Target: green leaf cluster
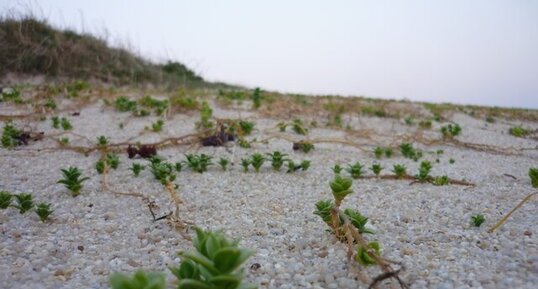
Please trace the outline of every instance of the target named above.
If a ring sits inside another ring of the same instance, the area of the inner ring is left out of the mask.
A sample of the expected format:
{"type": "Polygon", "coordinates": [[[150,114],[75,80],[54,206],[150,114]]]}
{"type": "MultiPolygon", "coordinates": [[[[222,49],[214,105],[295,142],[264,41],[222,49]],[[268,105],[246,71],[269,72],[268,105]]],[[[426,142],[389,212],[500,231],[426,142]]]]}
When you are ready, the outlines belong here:
{"type": "Polygon", "coordinates": [[[82,172],[76,167],[70,167],[67,169],[61,169],[61,171],[63,175],[63,179],[60,180],[56,183],[64,184],[66,188],[70,190],[72,196],[75,197],[79,195],[81,190],[83,186],[83,182],[89,179],[88,177],[80,177],[82,176],[82,172]]]}

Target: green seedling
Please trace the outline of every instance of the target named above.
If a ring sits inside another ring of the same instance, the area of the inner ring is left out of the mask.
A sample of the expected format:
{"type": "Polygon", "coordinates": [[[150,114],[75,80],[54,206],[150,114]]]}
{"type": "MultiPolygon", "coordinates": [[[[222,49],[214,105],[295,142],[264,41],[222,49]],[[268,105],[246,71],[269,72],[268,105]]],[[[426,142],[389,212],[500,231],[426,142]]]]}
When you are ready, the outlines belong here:
{"type": "Polygon", "coordinates": [[[300,168],[301,167],[297,165],[293,160],[289,159],[287,162],[287,166],[288,168],[287,173],[292,173],[294,172],[300,168]]]}
{"type": "MultiPolygon", "coordinates": [[[[345,209],[343,213],[344,213],[354,227],[362,234],[374,234],[374,232],[365,227],[368,221],[368,217],[363,216],[360,212],[350,209],[345,209]]],[[[314,213],[322,218],[322,219],[328,226],[332,228],[332,218],[331,214],[334,204],[329,200],[323,200],[316,203],[316,209],[314,213]]],[[[340,217],[340,226],[344,224],[344,220],[340,217]]]]}
{"type": "Polygon", "coordinates": [[[118,156],[115,154],[107,154],[107,155],[106,159],[108,163],[112,169],[117,169],[119,165],[120,161],[118,156]]]}
{"type": "Polygon", "coordinates": [[[300,135],[304,135],[308,134],[308,129],[304,127],[304,126],[303,122],[299,119],[294,119],[292,123],[292,130],[296,133],[300,135]]]}
{"type": "MultiPolygon", "coordinates": [[[[142,106],[150,108],[154,110],[155,114],[159,116],[164,114],[164,112],[168,109],[169,103],[168,99],[162,100],[155,99],[148,95],[144,97],[139,100],[139,104],[142,106]]],[[[147,114],[149,115],[149,111],[147,114]]]]}
{"type": "Polygon", "coordinates": [[[385,155],[387,158],[391,158],[393,154],[393,152],[392,148],[385,148],[385,155]]]}
{"type": "Polygon", "coordinates": [[[284,122],[280,122],[277,124],[277,128],[278,127],[280,132],[285,132],[287,127],[287,124],[284,122]]]}
{"type": "Polygon", "coordinates": [[[333,196],[335,200],[336,205],[338,208],[345,197],[353,192],[351,188],[352,184],[352,179],[348,178],[341,177],[341,176],[337,174],[334,179],[330,182],[330,186],[332,191],[333,196]]]}
{"type": "Polygon", "coordinates": [[[379,175],[383,168],[380,164],[376,163],[374,163],[370,168],[374,174],[374,175],[379,176],[379,175]]]}
{"type": "Polygon", "coordinates": [[[174,167],[172,164],[162,161],[158,161],[160,162],[152,162],[150,165],[150,169],[156,180],[160,181],[164,186],[165,184],[173,182],[176,178],[176,176],[174,172],[174,167]]]}
{"type": "Polygon", "coordinates": [[[363,174],[363,170],[362,170],[364,166],[362,165],[358,162],[356,162],[356,163],[352,165],[348,165],[348,167],[346,170],[351,176],[352,178],[356,179],[360,178],[363,174]]]}
{"type": "Polygon", "coordinates": [[[433,179],[432,183],[437,186],[441,186],[448,185],[449,183],[449,178],[446,176],[438,176],[433,179]]]}
{"type": "Polygon", "coordinates": [[[27,194],[22,193],[14,196],[17,204],[13,206],[18,209],[21,214],[23,214],[28,211],[32,209],[34,206],[33,200],[31,194],[27,194]]]}
{"type": "Polygon", "coordinates": [[[436,151],[437,156],[438,155],[440,155],[444,154],[444,150],[440,149],[436,151]]]}
{"type": "Polygon", "coordinates": [[[405,124],[409,126],[410,126],[414,125],[414,121],[412,117],[406,117],[404,120],[405,124]]]}
{"type": "Polygon", "coordinates": [[[303,160],[300,164],[300,169],[301,167],[302,171],[304,171],[308,170],[309,166],[310,168],[311,162],[310,160],[303,160]]]}
{"type": "Polygon", "coordinates": [[[370,255],[380,256],[380,246],[378,242],[370,242],[366,247],[360,246],[359,247],[356,255],[355,256],[355,260],[364,266],[367,266],[376,264],[376,263],[375,259],[370,255]]]}
{"type": "Polygon", "coordinates": [[[260,88],[256,87],[253,91],[251,97],[251,98],[253,102],[253,107],[254,109],[258,109],[261,105],[262,95],[262,91],[260,88]]]}
{"type": "Polygon", "coordinates": [[[103,147],[108,145],[109,143],[109,139],[105,136],[101,136],[97,137],[97,142],[98,146],[99,146],[103,147]]]}
{"type": "Polygon", "coordinates": [[[398,164],[397,164],[393,166],[393,170],[392,171],[396,176],[396,177],[400,179],[405,177],[407,174],[407,169],[404,165],[398,164]]]}
{"type": "Polygon", "coordinates": [[[274,151],[272,154],[268,153],[267,154],[271,162],[271,165],[274,170],[279,171],[282,166],[287,159],[288,155],[286,154],[284,154],[279,151],[274,151]]]}
{"type": "Polygon", "coordinates": [[[205,154],[196,155],[194,154],[187,154],[186,157],[186,163],[189,168],[193,171],[200,173],[207,171],[208,167],[214,163],[211,162],[212,158],[212,157],[205,154]]]}
{"type": "Polygon", "coordinates": [[[96,163],[95,167],[97,172],[100,174],[103,174],[105,172],[106,166],[106,160],[104,159],[99,159],[96,163]]]}
{"type": "Polygon", "coordinates": [[[193,242],[195,250],[187,252],[183,251],[179,253],[181,260],[181,264],[177,267],[170,268],[173,275],[177,277],[179,281],[177,287],[179,289],[217,289],[221,288],[232,289],[254,289],[257,287],[243,282],[243,272],[240,268],[243,263],[253,254],[253,251],[238,247],[238,241],[233,241],[226,239],[222,233],[217,233],[196,228],[196,237],[193,242]]]}
{"type": "Polygon", "coordinates": [[[56,129],[59,129],[60,127],[60,118],[56,116],[53,116],[51,119],[52,123],[52,127],[56,129]]]}
{"type": "Polygon", "coordinates": [[[200,110],[200,121],[195,124],[196,129],[207,129],[213,127],[213,123],[210,120],[213,114],[213,111],[209,105],[206,101],[203,101],[200,110]]]}
{"type": "Polygon", "coordinates": [[[531,180],[531,184],[533,188],[538,188],[538,168],[530,168],[528,174],[531,180]]]}
{"type": "Polygon", "coordinates": [[[101,174],[106,173],[104,172],[108,169],[107,168],[117,169],[119,166],[120,161],[118,156],[115,154],[107,154],[105,158],[98,160],[95,167],[98,173],[101,174]]]}
{"type": "Polygon", "coordinates": [[[374,150],[374,154],[377,159],[381,159],[381,156],[382,158],[384,152],[383,148],[379,147],[376,147],[374,150]]]}
{"type": "Polygon", "coordinates": [[[431,120],[421,120],[419,123],[419,127],[423,129],[430,129],[432,127],[432,123],[431,120]]]}
{"type": "Polygon", "coordinates": [[[66,118],[62,117],[60,121],[60,124],[63,130],[71,130],[73,127],[69,120],[66,118]]]}
{"type": "Polygon", "coordinates": [[[136,112],[137,110],[137,105],[136,101],[133,101],[126,97],[124,96],[120,96],[122,97],[118,97],[115,101],[115,109],[121,112],[136,112]]]}
{"type": "Polygon", "coordinates": [[[240,147],[243,148],[251,148],[251,144],[244,138],[239,138],[238,141],[240,147]]]}
{"type": "Polygon", "coordinates": [[[145,169],[145,166],[138,163],[133,163],[130,169],[133,173],[135,177],[138,177],[141,171],[145,169]]]}
{"type": "Polygon", "coordinates": [[[176,172],[181,172],[183,168],[183,163],[181,162],[177,162],[174,164],[176,172]]]}
{"type": "Polygon", "coordinates": [[[242,135],[250,135],[252,132],[255,126],[253,122],[251,122],[243,120],[239,120],[238,124],[242,135]]]}
{"type": "MultiPolygon", "coordinates": [[[[166,289],[166,283],[165,274],[161,273],[147,273],[143,271],[136,271],[132,277],[119,273],[112,274],[110,278],[110,282],[112,289],[166,289]]],[[[203,287],[188,287],[191,288],[205,288],[203,287]]]]}
{"type": "Polygon", "coordinates": [[[265,161],[265,159],[263,155],[259,153],[256,153],[252,155],[250,161],[256,172],[258,172],[265,161]]]}
{"type": "Polygon", "coordinates": [[[154,123],[151,124],[152,131],[154,132],[158,132],[162,131],[162,129],[164,125],[164,121],[160,119],[158,120],[154,123]]]}
{"type": "Polygon", "coordinates": [[[293,144],[293,149],[295,150],[299,150],[305,153],[307,153],[314,149],[314,145],[312,143],[305,141],[300,141],[293,144]]]}
{"type": "Polygon", "coordinates": [[[4,191],[0,191],[0,209],[7,209],[11,204],[12,199],[13,195],[11,193],[4,191]]]}
{"type": "Polygon", "coordinates": [[[417,179],[421,182],[427,182],[430,177],[430,175],[429,175],[432,168],[432,166],[430,162],[428,161],[422,161],[419,168],[419,172],[416,176],[417,179]]]}
{"type": "Polygon", "coordinates": [[[81,177],[82,174],[78,168],[74,167],[70,167],[67,169],[61,169],[63,175],[63,179],[60,180],[56,183],[64,184],[66,188],[70,190],[72,196],[75,197],[79,195],[81,190],[83,186],[83,182],[89,179],[88,177],[81,177]]]}
{"type": "Polygon", "coordinates": [[[218,163],[221,167],[223,171],[226,171],[227,169],[228,163],[229,165],[229,160],[225,158],[220,158],[218,163]]]}
{"type": "Polygon", "coordinates": [[[3,147],[6,148],[12,148],[17,146],[21,144],[19,139],[22,134],[23,133],[10,123],[6,123],[4,126],[1,141],[3,147]]]}
{"type": "Polygon", "coordinates": [[[336,163],[332,169],[335,174],[340,174],[343,168],[338,164],[337,165],[336,163]]]}
{"type": "Polygon", "coordinates": [[[486,222],[485,221],[485,217],[481,214],[476,214],[478,215],[471,216],[471,223],[476,227],[480,227],[482,223],[486,222]]]}
{"type": "Polygon", "coordinates": [[[526,129],[520,126],[513,126],[515,127],[511,127],[508,132],[512,135],[516,137],[524,137],[531,133],[526,129]]]}
{"type": "Polygon", "coordinates": [[[243,168],[244,173],[245,172],[248,172],[248,169],[250,165],[251,164],[250,159],[241,159],[241,164],[243,168]]]}
{"type": "Polygon", "coordinates": [[[59,140],[60,144],[60,145],[65,146],[69,144],[69,138],[67,137],[63,137],[59,140]]]}
{"type": "Polygon", "coordinates": [[[443,138],[452,138],[460,134],[461,132],[461,127],[457,124],[449,124],[446,126],[442,126],[440,130],[443,136],[443,138]]]}
{"type": "Polygon", "coordinates": [[[451,158],[450,157],[449,162],[450,164],[454,164],[455,163],[455,159],[451,158]]]}
{"type": "Polygon", "coordinates": [[[44,222],[48,220],[50,215],[54,212],[50,208],[51,204],[43,203],[41,203],[36,206],[36,212],[42,222],[44,222]]]}

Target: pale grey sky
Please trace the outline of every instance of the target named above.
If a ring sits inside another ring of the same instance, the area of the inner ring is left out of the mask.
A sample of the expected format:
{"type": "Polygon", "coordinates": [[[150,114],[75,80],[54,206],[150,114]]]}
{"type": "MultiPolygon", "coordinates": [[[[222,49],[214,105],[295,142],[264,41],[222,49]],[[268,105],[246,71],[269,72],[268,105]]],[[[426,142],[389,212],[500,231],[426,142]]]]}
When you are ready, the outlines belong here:
{"type": "MultiPolygon", "coordinates": [[[[100,35],[106,27],[112,39],[129,40],[141,55],[156,60],[170,58],[184,62],[207,79],[285,92],[349,95],[442,102],[538,108],[538,0],[467,0],[433,1],[424,0],[396,1],[320,1],[308,0],[282,1],[278,0],[264,1],[247,0],[219,1],[200,0],[192,1],[95,0],[89,1],[49,0],[33,2],[53,24],[81,29],[100,35]]],[[[28,1],[1,0],[0,11],[27,6],[28,1]]]]}

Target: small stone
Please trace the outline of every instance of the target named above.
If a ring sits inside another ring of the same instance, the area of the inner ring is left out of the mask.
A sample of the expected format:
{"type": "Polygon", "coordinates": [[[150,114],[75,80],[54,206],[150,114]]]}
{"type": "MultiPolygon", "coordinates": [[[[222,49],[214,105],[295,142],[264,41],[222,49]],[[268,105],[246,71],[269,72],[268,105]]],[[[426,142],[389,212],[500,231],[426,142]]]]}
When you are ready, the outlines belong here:
{"type": "Polygon", "coordinates": [[[80,245],[76,248],[80,251],[83,252],[84,250],[84,246],[80,245]]]}

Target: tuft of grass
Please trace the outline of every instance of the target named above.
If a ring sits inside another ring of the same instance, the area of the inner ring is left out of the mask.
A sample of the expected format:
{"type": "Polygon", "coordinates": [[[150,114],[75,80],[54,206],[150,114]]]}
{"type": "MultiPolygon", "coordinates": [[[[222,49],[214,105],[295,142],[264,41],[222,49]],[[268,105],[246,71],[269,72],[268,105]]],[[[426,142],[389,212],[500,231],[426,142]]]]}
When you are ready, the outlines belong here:
{"type": "Polygon", "coordinates": [[[262,90],[258,87],[256,87],[253,91],[251,97],[252,102],[253,100],[253,107],[254,109],[258,109],[261,105],[262,98],[263,98],[262,94],[262,90]]]}
{"type": "Polygon", "coordinates": [[[68,131],[66,130],[71,130],[73,127],[69,120],[67,118],[63,117],[60,120],[60,124],[63,130],[68,131]]]}
{"type": "Polygon", "coordinates": [[[446,126],[442,126],[440,130],[443,136],[443,138],[453,138],[461,133],[462,128],[458,125],[460,124],[449,124],[446,126]]]}
{"type": "Polygon", "coordinates": [[[430,175],[429,175],[432,168],[432,164],[428,161],[423,161],[420,163],[419,172],[416,176],[417,179],[421,182],[427,182],[430,177],[430,175]]]}
{"type": "Polygon", "coordinates": [[[206,101],[203,101],[200,110],[200,121],[195,124],[196,129],[204,129],[213,128],[213,123],[209,120],[212,118],[213,112],[212,108],[209,105],[206,101]]]}
{"type": "Polygon", "coordinates": [[[241,164],[243,168],[243,170],[244,172],[248,172],[248,169],[251,163],[250,159],[241,159],[241,164]]]}
{"type": "Polygon", "coordinates": [[[485,217],[481,214],[479,214],[471,216],[471,223],[476,227],[480,227],[482,223],[486,222],[485,221],[485,217]]]}
{"type": "Polygon", "coordinates": [[[161,119],[157,120],[154,124],[153,122],[151,126],[153,132],[158,132],[162,131],[162,129],[164,125],[164,121],[161,119]]]}
{"type": "Polygon", "coordinates": [[[381,156],[382,158],[384,152],[383,148],[382,148],[378,146],[374,150],[374,154],[377,159],[381,159],[381,156]]]}
{"type": "Polygon", "coordinates": [[[52,211],[55,211],[50,208],[51,204],[49,203],[41,203],[36,206],[36,213],[39,217],[42,222],[46,222],[49,218],[49,216],[54,212],[52,211]]]}
{"type": "Polygon", "coordinates": [[[370,168],[374,174],[374,175],[379,176],[379,175],[383,168],[380,164],[376,163],[374,163],[370,168]]]}
{"type": "Polygon", "coordinates": [[[221,167],[223,171],[226,171],[227,169],[228,163],[229,165],[229,160],[225,158],[220,158],[218,163],[221,167]]]}
{"type": "Polygon", "coordinates": [[[308,130],[304,125],[301,119],[294,119],[292,123],[292,129],[295,133],[300,135],[304,135],[308,134],[308,130]]]}
{"type": "Polygon", "coordinates": [[[209,166],[213,164],[211,160],[212,160],[212,157],[208,155],[204,154],[197,155],[193,154],[186,154],[186,163],[189,168],[193,171],[200,173],[206,172],[209,166]]]}
{"type": "Polygon", "coordinates": [[[304,141],[300,141],[293,144],[293,150],[299,150],[305,153],[307,153],[314,149],[314,144],[310,143],[312,142],[304,141]]]}
{"type": "Polygon", "coordinates": [[[115,101],[115,109],[121,112],[136,112],[137,110],[137,102],[133,100],[131,100],[125,96],[119,96],[115,101]]]}
{"type": "Polygon", "coordinates": [[[275,151],[272,153],[267,153],[267,157],[268,156],[271,163],[272,168],[276,171],[279,171],[284,163],[284,162],[288,160],[288,155],[279,151],[275,151]]]}
{"type": "Polygon", "coordinates": [[[6,123],[3,128],[3,131],[1,139],[2,146],[5,148],[12,148],[17,146],[21,144],[20,140],[18,139],[22,136],[20,135],[23,133],[10,123],[6,123]]]}
{"type": "Polygon", "coordinates": [[[109,144],[109,140],[106,136],[102,136],[102,135],[98,137],[97,138],[97,142],[98,146],[99,146],[103,147],[108,145],[109,144]]]}
{"type": "Polygon", "coordinates": [[[343,169],[339,164],[335,164],[332,169],[332,171],[336,174],[340,174],[343,169]]]}
{"type": "Polygon", "coordinates": [[[156,180],[160,181],[162,183],[161,184],[165,185],[172,182],[176,179],[176,176],[174,172],[174,167],[172,164],[159,160],[157,162],[157,159],[153,159],[150,165],[150,169],[156,180]]]}
{"type": "Polygon", "coordinates": [[[443,176],[438,176],[433,179],[432,183],[437,186],[441,186],[448,185],[449,183],[449,178],[445,175],[443,176]]]}
{"type": "Polygon", "coordinates": [[[64,184],[66,188],[70,191],[72,196],[75,197],[79,195],[81,190],[83,186],[83,182],[89,179],[88,177],[80,177],[82,176],[82,172],[76,167],[70,167],[67,169],[61,169],[61,171],[63,175],[63,179],[60,180],[56,183],[64,184]]]}
{"type": "Polygon", "coordinates": [[[309,160],[303,160],[302,162],[301,160],[300,167],[302,171],[307,171],[309,168],[311,164],[311,161],[309,160]]]}
{"type": "Polygon", "coordinates": [[[422,157],[422,152],[419,151],[414,148],[413,148],[412,144],[408,143],[402,143],[400,146],[400,151],[403,156],[407,158],[412,159],[415,161],[416,161],[422,157]]]}
{"type": "Polygon", "coordinates": [[[265,161],[265,159],[263,155],[259,153],[254,153],[256,154],[251,155],[250,162],[254,168],[255,172],[259,172],[261,167],[265,161]]]}
{"type": "Polygon", "coordinates": [[[138,177],[141,171],[145,169],[145,166],[138,163],[133,163],[130,169],[133,173],[135,177],[138,177]]]}

